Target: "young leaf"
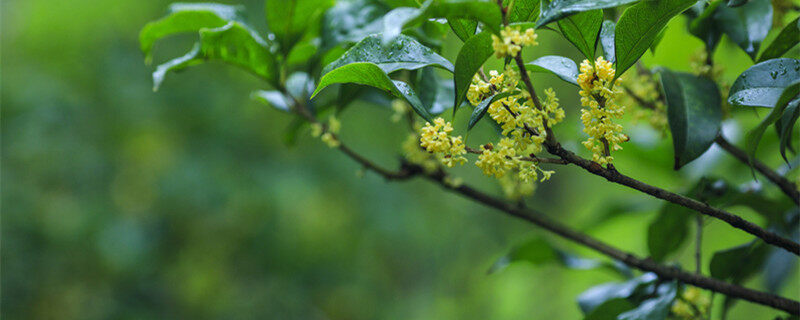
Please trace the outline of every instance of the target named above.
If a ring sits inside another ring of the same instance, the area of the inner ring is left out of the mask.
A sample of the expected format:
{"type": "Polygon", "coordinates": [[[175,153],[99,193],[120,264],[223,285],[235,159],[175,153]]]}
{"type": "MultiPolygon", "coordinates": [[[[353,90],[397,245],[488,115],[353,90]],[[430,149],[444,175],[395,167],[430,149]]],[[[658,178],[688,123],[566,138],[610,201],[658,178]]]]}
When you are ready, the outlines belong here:
{"type": "Polygon", "coordinates": [[[334,3],[330,0],[265,0],[265,7],[266,21],[269,28],[283,45],[282,50],[287,53],[302,35],[309,26],[310,17],[318,16],[334,3]]]}
{"type": "Polygon", "coordinates": [[[269,44],[246,26],[238,22],[231,22],[224,26],[219,28],[200,30],[200,42],[187,54],[158,66],[153,74],[154,90],[158,89],[168,71],[176,71],[192,65],[198,64],[208,60],[217,60],[238,66],[270,82],[274,81],[276,70],[275,59],[269,44]]]}
{"type": "Polygon", "coordinates": [[[606,60],[612,63],[616,61],[614,38],[616,24],[612,21],[608,20],[603,21],[603,22],[599,36],[599,40],[604,53],[604,56],[606,60]]]}
{"type": "Polygon", "coordinates": [[[763,135],[767,128],[779,119],[786,109],[791,108],[797,108],[796,105],[800,104],[800,78],[795,78],[794,82],[790,85],[786,87],[773,108],[767,116],[763,119],[761,123],[753,129],[747,132],[745,139],[745,143],[748,154],[751,161],[755,158],[755,154],[759,143],[763,135]]]}
{"type": "Polygon", "coordinates": [[[474,126],[485,114],[489,106],[496,101],[505,98],[514,94],[514,92],[503,92],[501,93],[495,94],[484,100],[476,106],[469,120],[468,126],[468,130],[471,130],[474,126]]]}
{"type": "Polygon", "coordinates": [[[312,99],[322,90],[328,86],[339,83],[355,83],[374,87],[380,89],[389,93],[396,97],[406,99],[412,107],[412,109],[428,121],[432,121],[430,115],[412,89],[405,83],[401,81],[393,81],[388,76],[380,67],[372,63],[366,62],[358,62],[348,64],[333,70],[324,75],[320,80],[319,84],[314,92],[311,96],[312,99]]]}
{"type": "Polygon", "coordinates": [[[778,101],[785,88],[795,80],[800,78],[800,60],[788,58],[779,58],[758,63],[745,71],[738,77],[731,87],[728,100],[731,105],[738,106],[746,106],[765,107],[772,108],[778,101]]]}
{"type": "Polygon", "coordinates": [[[720,130],[722,114],[719,90],[714,82],[707,78],[686,73],[673,72],[662,68],[661,75],[661,83],[666,99],[668,120],[673,142],[676,170],[700,156],[712,145],[720,130]]]}
{"type": "Polygon", "coordinates": [[[583,53],[584,56],[591,61],[594,59],[596,44],[602,23],[603,19],[603,15],[602,10],[592,10],[583,12],[566,17],[558,21],[557,23],[564,37],[583,53]]]}
{"type": "Polygon", "coordinates": [[[553,0],[546,4],[543,3],[543,7],[541,15],[536,25],[537,28],[576,13],[599,9],[611,8],[635,2],[640,0],[597,0],[593,1],[589,0],[553,0]]]}
{"type": "Polygon", "coordinates": [[[778,58],[787,52],[793,47],[797,45],[800,40],[800,16],[784,27],[778,35],[762,53],[759,58],[759,62],[771,59],[778,58]]]}
{"type": "Polygon", "coordinates": [[[229,22],[238,19],[238,13],[241,7],[218,4],[202,3],[194,4],[177,3],[169,6],[168,15],[156,21],[146,24],[140,33],[139,37],[141,50],[145,55],[145,59],[149,62],[152,57],[152,49],[154,42],[164,37],[179,33],[190,32],[196,32],[203,28],[216,28],[224,26],[229,22]]]}
{"type": "Polygon", "coordinates": [[[772,6],[769,0],[752,0],[747,3],[739,7],[719,6],[714,15],[717,24],[728,37],[741,48],[755,61],[761,43],[767,35],[772,25],[772,6]]]}
{"type": "Polygon", "coordinates": [[[372,35],[363,39],[347,51],[338,59],[334,61],[323,69],[323,75],[342,66],[352,63],[361,62],[369,62],[379,66],[386,74],[402,69],[409,70],[413,70],[429,66],[435,66],[453,72],[454,67],[448,60],[437,54],[429,48],[421,44],[413,38],[403,35],[399,35],[391,42],[385,45],[382,42],[380,35],[372,35]]]}
{"type": "Polygon", "coordinates": [[[697,1],[691,0],[653,0],[640,2],[625,10],[618,22],[615,29],[615,50],[617,67],[615,77],[619,77],[641,57],[651,45],[660,32],[673,17],[693,5],[697,1]]]}
{"type": "Polygon", "coordinates": [[[493,54],[491,33],[486,30],[468,39],[463,45],[457,56],[454,71],[454,85],[455,91],[454,114],[458,108],[465,98],[473,77],[486,60],[493,54]]]}
{"type": "Polygon", "coordinates": [[[563,80],[575,85],[577,85],[577,78],[579,74],[577,65],[574,61],[568,58],[559,56],[543,56],[525,65],[527,70],[534,72],[542,72],[551,73],[557,76],[563,80]]]}
{"type": "Polygon", "coordinates": [[[251,98],[255,100],[271,106],[279,110],[287,112],[290,110],[289,103],[287,99],[280,91],[272,90],[269,91],[265,90],[258,90],[251,93],[251,98]]]}

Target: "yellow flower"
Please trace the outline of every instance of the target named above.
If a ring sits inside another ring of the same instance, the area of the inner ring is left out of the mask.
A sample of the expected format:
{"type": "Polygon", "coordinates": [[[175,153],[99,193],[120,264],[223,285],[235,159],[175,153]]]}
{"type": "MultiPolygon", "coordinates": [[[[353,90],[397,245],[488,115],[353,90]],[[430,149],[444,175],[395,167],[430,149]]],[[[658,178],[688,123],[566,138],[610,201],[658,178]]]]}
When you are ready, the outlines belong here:
{"type": "Polygon", "coordinates": [[[609,152],[623,149],[619,143],[628,141],[628,136],[622,133],[623,127],[613,122],[614,118],[621,118],[624,113],[625,108],[617,104],[615,100],[619,94],[619,90],[611,88],[619,82],[614,82],[615,71],[610,62],[605,61],[601,56],[593,64],[586,60],[581,63],[581,73],[578,78],[578,83],[580,87],[581,104],[586,108],[581,109],[581,120],[584,126],[584,132],[590,136],[582,144],[593,153],[592,160],[604,166],[614,160],[609,152]]]}
{"type": "Polygon", "coordinates": [[[321,136],[321,140],[325,143],[331,148],[336,148],[340,146],[340,143],[332,133],[328,132],[326,132],[321,136]]]}
{"type": "Polygon", "coordinates": [[[425,172],[430,173],[436,171],[439,162],[429,153],[424,150],[419,144],[420,138],[415,134],[410,134],[402,144],[403,153],[408,162],[422,167],[425,172]]]}
{"type": "Polygon", "coordinates": [[[443,118],[439,117],[434,120],[434,124],[427,122],[425,126],[420,131],[421,135],[420,140],[420,145],[431,153],[436,153],[441,161],[445,166],[452,167],[456,164],[463,164],[468,160],[462,155],[466,154],[466,149],[461,136],[455,137],[449,135],[454,130],[450,122],[445,122],[443,118]]]}
{"type": "Polygon", "coordinates": [[[521,50],[523,46],[534,46],[538,44],[536,40],[538,36],[535,32],[533,28],[526,29],[524,33],[521,33],[519,29],[509,26],[500,31],[501,37],[499,37],[493,34],[492,37],[493,42],[492,45],[496,55],[498,58],[509,57],[515,57],[521,50]]]}

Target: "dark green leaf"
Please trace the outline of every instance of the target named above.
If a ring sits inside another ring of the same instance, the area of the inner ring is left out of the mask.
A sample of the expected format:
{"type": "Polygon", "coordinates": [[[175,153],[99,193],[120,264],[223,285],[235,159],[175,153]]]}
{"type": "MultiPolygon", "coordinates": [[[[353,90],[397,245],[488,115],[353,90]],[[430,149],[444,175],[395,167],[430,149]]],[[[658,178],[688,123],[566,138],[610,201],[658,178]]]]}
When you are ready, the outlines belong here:
{"type": "Polygon", "coordinates": [[[727,6],[732,7],[737,7],[745,4],[750,0],[727,0],[727,6]]]}
{"type": "Polygon", "coordinates": [[[625,299],[630,297],[642,288],[653,283],[657,280],[657,276],[652,273],[645,273],[639,277],[620,283],[616,282],[603,284],[595,286],[585,291],[578,296],[577,300],[580,308],[584,314],[589,314],[607,301],[619,298],[625,299]]]}
{"type": "Polygon", "coordinates": [[[372,63],[366,62],[358,62],[345,65],[329,72],[322,77],[319,84],[311,97],[312,98],[318,94],[322,89],[333,84],[342,83],[355,83],[374,87],[387,92],[398,98],[404,98],[418,114],[428,121],[432,121],[430,115],[412,89],[404,82],[391,80],[385,72],[378,66],[372,63]]]}
{"type": "Polygon", "coordinates": [[[468,126],[468,130],[472,129],[477,122],[484,116],[489,106],[496,101],[505,98],[516,93],[513,92],[504,92],[502,93],[495,94],[484,100],[476,106],[469,120],[468,126]]]}
{"type": "Polygon", "coordinates": [[[325,74],[333,70],[345,65],[358,62],[369,62],[379,66],[386,74],[402,69],[409,70],[413,70],[429,66],[436,66],[452,72],[454,68],[452,64],[429,48],[424,46],[412,38],[404,35],[400,35],[386,45],[382,43],[380,35],[372,35],[365,38],[344,53],[341,57],[325,67],[322,73],[325,74]]]}
{"type": "Polygon", "coordinates": [[[639,306],[634,309],[619,315],[617,319],[622,320],[663,320],[667,318],[671,307],[677,296],[677,281],[672,281],[672,282],[662,285],[657,288],[657,297],[643,301],[639,306]]]}
{"type": "MultiPolygon", "coordinates": [[[[439,1],[426,1],[421,8],[410,8],[406,7],[394,9],[382,18],[384,26],[384,42],[390,42],[392,38],[400,33],[403,29],[417,25],[434,18],[459,19],[457,18],[472,20],[482,22],[485,28],[499,35],[500,26],[503,23],[501,11],[497,3],[485,1],[441,0],[439,1]]],[[[468,35],[468,30],[460,30],[463,36],[468,35]]]]}
{"type": "Polygon", "coordinates": [[[456,18],[454,17],[447,17],[448,23],[453,31],[462,41],[466,41],[473,36],[474,36],[477,29],[478,23],[476,20],[456,18]]]}
{"type": "Polygon", "coordinates": [[[311,93],[314,91],[315,87],[314,79],[304,72],[295,72],[288,76],[285,84],[287,92],[295,99],[302,101],[309,99],[311,93]]]}
{"type": "Polygon", "coordinates": [[[738,77],[731,87],[728,100],[731,105],[738,106],[774,107],[786,87],[790,85],[795,80],[800,78],[800,60],[788,58],[779,58],[762,62],[755,65],[746,70],[738,77]]]}
{"type": "Polygon", "coordinates": [[[761,43],[767,35],[772,25],[772,6],[769,0],[753,0],[741,6],[737,7],[719,6],[715,12],[714,17],[718,25],[729,38],[740,47],[754,60],[758,52],[761,43]]]}
{"type": "Polygon", "coordinates": [[[649,48],[652,54],[655,54],[656,49],[665,35],[668,28],[666,27],[660,31],[649,48]]]}
{"type": "Polygon", "coordinates": [[[285,96],[279,91],[273,90],[269,91],[265,90],[259,90],[251,93],[251,98],[255,100],[271,106],[282,111],[290,111],[289,102],[285,96]]]}
{"type": "Polygon", "coordinates": [[[712,53],[715,49],[720,40],[723,33],[718,22],[713,18],[718,6],[722,3],[719,1],[710,2],[710,5],[704,9],[700,15],[689,22],[689,32],[704,42],[709,53],[712,53]]]}
{"type": "Polygon", "coordinates": [[[696,0],[654,0],[640,2],[625,10],[618,22],[615,29],[615,50],[617,67],[615,77],[619,77],[639,59],[651,45],[661,31],[672,18],[694,4],[696,0]]]}
{"type": "Polygon", "coordinates": [[[603,49],[605,59],[610,62],[616,61],[614,38],[615,30],[615,22],[608,20],[603,21],[599,37],[600,44],[603,49]]]}
{"type": "Polygon", "coordinates": [[[692,221],[693,213],[689,210],[681,206],[670,203],[667,203],[660,211],[656,219],[649,224],[647,234],[647,243],[651,258],[656,261],[664,261],[668,255],[679,249],[686,240],[689,233],[689,222],[692,221]]]}
{"type": "Polygon", "coordinates": [[[284,52],[288,52],[291,47],[297,42],[309,26],[309,21],[320,21],[312,17],[317,17],[333,4],[333,0],[265,0],[265,9],[267,24],[269,28],[283,45],[284,52]]]}
{"type": "Polygon", "coordinates": [[[559,56],[543,56],[525,65],[528,70],[535,72],[542,72],[551,73],[568,82],[577,85],[577,78],[579,74],[577,65],[574,61],[568,58],[559,56]]]}
{"type": "Polygon", "coordinates": [[[661,75],[661,85],[666,99],[668,120],[672,136],[676,170],[702,155],[712,144],[719,132],[721,124],[722,114],[719,90],[714,82],[707,78],[686,73],[674,72],[662,68],[661,75]]]}
{"type": "Polygon", "coordinates": [[[209,60],[217,60],[238,66],[268,81],[274,81],[276,69],[276,61],[269,44],[249,28],[238,22],[231,22],[220,28],[200,30],[200,42],[190,52],[183,56],[167,62],[159,66],[153,74],[154,84],[154,90],[158,89],[168,71],[174,71],[209,60]]]}
{"type": "Polygon", "coordinates": [[[331,48],[340,43],[356,42],[371,34],[379,33],[383,31],[384,25],[382,18],[390,9],[374,0],[355,0],[353,1],[337,1],[336,5],[325,12],[323,20],[322,35],[322,46],[324,49],[331,48]]]}
{"type": "Polygon", "coordinates": [[[508,7],[512,2],[514,7],[510,7],[508,14],[508,19],[510,23],[519,22],[527,22],[534,21],[538,18],[540,7],[540,0],[504,0],[504,6],[508,7]]]}
{"type": "Polygon", "coordinates": [[[537,28],[576,13],[599,9],[611,8],[635,2],[639,0],[559,0],[555,0],[543,5],[541,16],[537,23],[537,28]]]}
{"type": "Polygon", "coordinates": [[[203,28],[216,28],[224,26],[229,22],[238,19],[238,14],[241,8],[237,6],[232,6],[220,4],[202,3],[195,4],[181,3],[176,3],[169,6],[168,14],[159,20],[151,22],[145,25],[141,31],[139,37],[141,49],[145,55],[148,62],[151,60],[151,53],[154,42],[164,37],[179,33],[192,32],[196,32],[203,28]]]}
{"type": "Polygon", "coordinates": [[[712,257],[710,264],[710,272],[712,277],[722,280],[731,281],[734,283],[739,283],[745,280],[754,274],[760,269],[764,262],[768,249],[764,244],[758,241],[754,241],[749,243],[716,252],[712,257]]]}
{"type": "Polygon", "coordinates": [[[584,318],[584,320],[616,320],[618,315],[622,313],[632,309],[637,306],[632,303],[624,298],[615,298],[606,301],[597,307],[584,318]]]}
{"type": "Polygon", "coordinates": [[[564,37],[571,42],[574,46],[580,50],[587,59],[592,60],[594,59],[595,50],[599,32],[602,25],[603,17],[602,10],[593,10],[579,13],[561,19],[557,23],[564,37]]]}
{"type": "Polygon", "coordinates": [[[454,71],[454,87],[455,89],[454,114],[458,108],[465,98],[473,77],[486,60],[494,53],[492,46],[491,32],[484,31],[468,39],[463,45],[457,56],[454,71]]]}
{"type": "Polygon", "coordinates": [[[784,27],[778,35],[762,53],[759,58],[759,62],[771,59],[778,58],[787,52],[793,47],[797,45],[800,40],[800,16],[784,27]]]}
{"type": "Polygon", "coordinates": [[[746,150],[751,161],[755,158],[755,154],[759,143],[763,135],[767,128],[778,120],[787,108],[797,108],[797,105],[800,104],[800,78],[795,78],[794,82],[790,85],[786,87],[773,108],[767,116],[763,119],[761,123],[753,129],[747,132],[745,139],[746,150]]]}
{"type": "Polygon", "coordinates": [[[775,127],[779,137],[780,137],[780,151],[781,155],[788,165],[789,162],[785,152],[787,148],[793,152],[794,150],[792,145],[794,128],[800,117],[800,104],[795,103],[788,106],[779,120],[775,122],[775,127]]]}
{"type": "Polygon", "coordinates": [[[764,269],[764,279],[765,285],[768,291],[776,293],[785,285],[787,284],[787,280],[797,268],[797,259],[793,254],[781,249],[772,249],[770,253],[765,260],[764,269]]]}

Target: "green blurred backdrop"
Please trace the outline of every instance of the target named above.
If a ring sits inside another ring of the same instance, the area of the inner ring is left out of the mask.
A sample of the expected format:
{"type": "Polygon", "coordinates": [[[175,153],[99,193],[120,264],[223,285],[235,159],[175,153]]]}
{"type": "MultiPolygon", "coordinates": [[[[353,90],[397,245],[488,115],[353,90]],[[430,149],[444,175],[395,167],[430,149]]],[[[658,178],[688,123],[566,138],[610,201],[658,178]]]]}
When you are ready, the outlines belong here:
{"type": "MultiPolygon", "coordinates": [[[[607,271],[573,271],[555,265],[537,266],[517,264],[489,276],[486,270],[516,242],[541,235],[561,247],[589,256],[595,255],[526,224],[447,193],[422,181],[388,183],[370,173],[359,178],[359,167],[303,132],[293,147],[283,143],[290,116],[249,100],[250,91],[264,87],[253,76],[219,64],[203,65],[169,77],[159,92],[153,93],[150,72],[138,48],[138,32],[145,22],[161,17],[170,1],[6,0],[2,4],[2,319],[37,319],[268,318],[281,319],[580,319],[575,297],[593,285],[618,279],[607,271]]],[[[660,203],[571,167],[558,168],[553,180],[541,186],[529,203],[559,220],[637,254],[646,255],[645,231],[660,203]],[[636,201],[638,209],[601,220],[599,215],[627,201],[636,201]]],[[[672,172],[671,143],[645,127],[630,125],[631,142],[617,155],[618,169],[671,190],[686,190],[703,174],[723,175],[736,183],[752,183],[748,168],[715,150],[680,172],[672,172]]],[[[360,103],[343,113],[343,140],[385,165],[394,165],[404,133],[400,125],[389,124],[390,108],[360,103]]],[[[644,61],[689,71],[688,57],[702,44],[684,33],[683,18],[674,21],[655,55],[648,54],[644,61]]],[[[558,90],[569,116],[558,134],[573,141],[571,148],[580,151],[576,90],[547,75],[537,80],[558,90]]],[[[749,237],[718,222],[707,223],[704,254],[750,241],[749,237]]],[[[530,58],[553,53],[578,58],[578,51],[544,30],[538,47],[525,54],[530,58]]],[[[717,53],[730,82],[751,63],[728,42],[717,53]]],[[[158,44],[156,63],[187,51],[194,37],[189,35],[158,44]]],[[[738,303],[729,319],[766,319],[781,313],[749,303],[738,303]]],[[[726,128],[734,139],[759,120],[751,111],[740,113],[726,128]]],[[[470,166],[455,171],[490,192],[499,193],[499,187],[470,166]]],[[[264,31],[263,1],[223,1],[246,5],[253,26],[264,31]]],[[[772,129],[759,152],[771,166],[781,165],[772,129]]],[[[797,266],[781,294],[798,299],[797,266]]],[[[675,259],[691,267],[693,252],[689,243],[675,259]]],[[[444,56],[453,60],[460,42],[451,36],[444,56]]],[[[733,208],[734,212],[759,223],[764,219],[745,208],[733,208]]],[[[487,124],[469,138],[477,143],[492,132],[487,124]]],[[[748,281],[749,286],[763,288],[761,277],[748,281]]]]}

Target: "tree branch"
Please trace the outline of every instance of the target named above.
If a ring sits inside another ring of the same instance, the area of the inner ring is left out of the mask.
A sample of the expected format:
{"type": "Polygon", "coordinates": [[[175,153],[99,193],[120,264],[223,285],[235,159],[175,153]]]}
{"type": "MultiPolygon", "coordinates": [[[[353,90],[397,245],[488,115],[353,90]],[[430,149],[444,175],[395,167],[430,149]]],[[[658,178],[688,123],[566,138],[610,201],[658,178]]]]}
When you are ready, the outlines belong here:
{"type": "Polygon", "coordinates": [[[732,144],[720,134],[714,141],[719,146],[740,161],[746,164],[751,164],[753,168],[775,184],[788,196],[791,198],[794,203],[800,205],[800,192],[795,184],[779,174],[767,166],[763,163],[756,159],[752,159],[752,164],[750,161],[749,157],[745,151],[732,144]]]}

